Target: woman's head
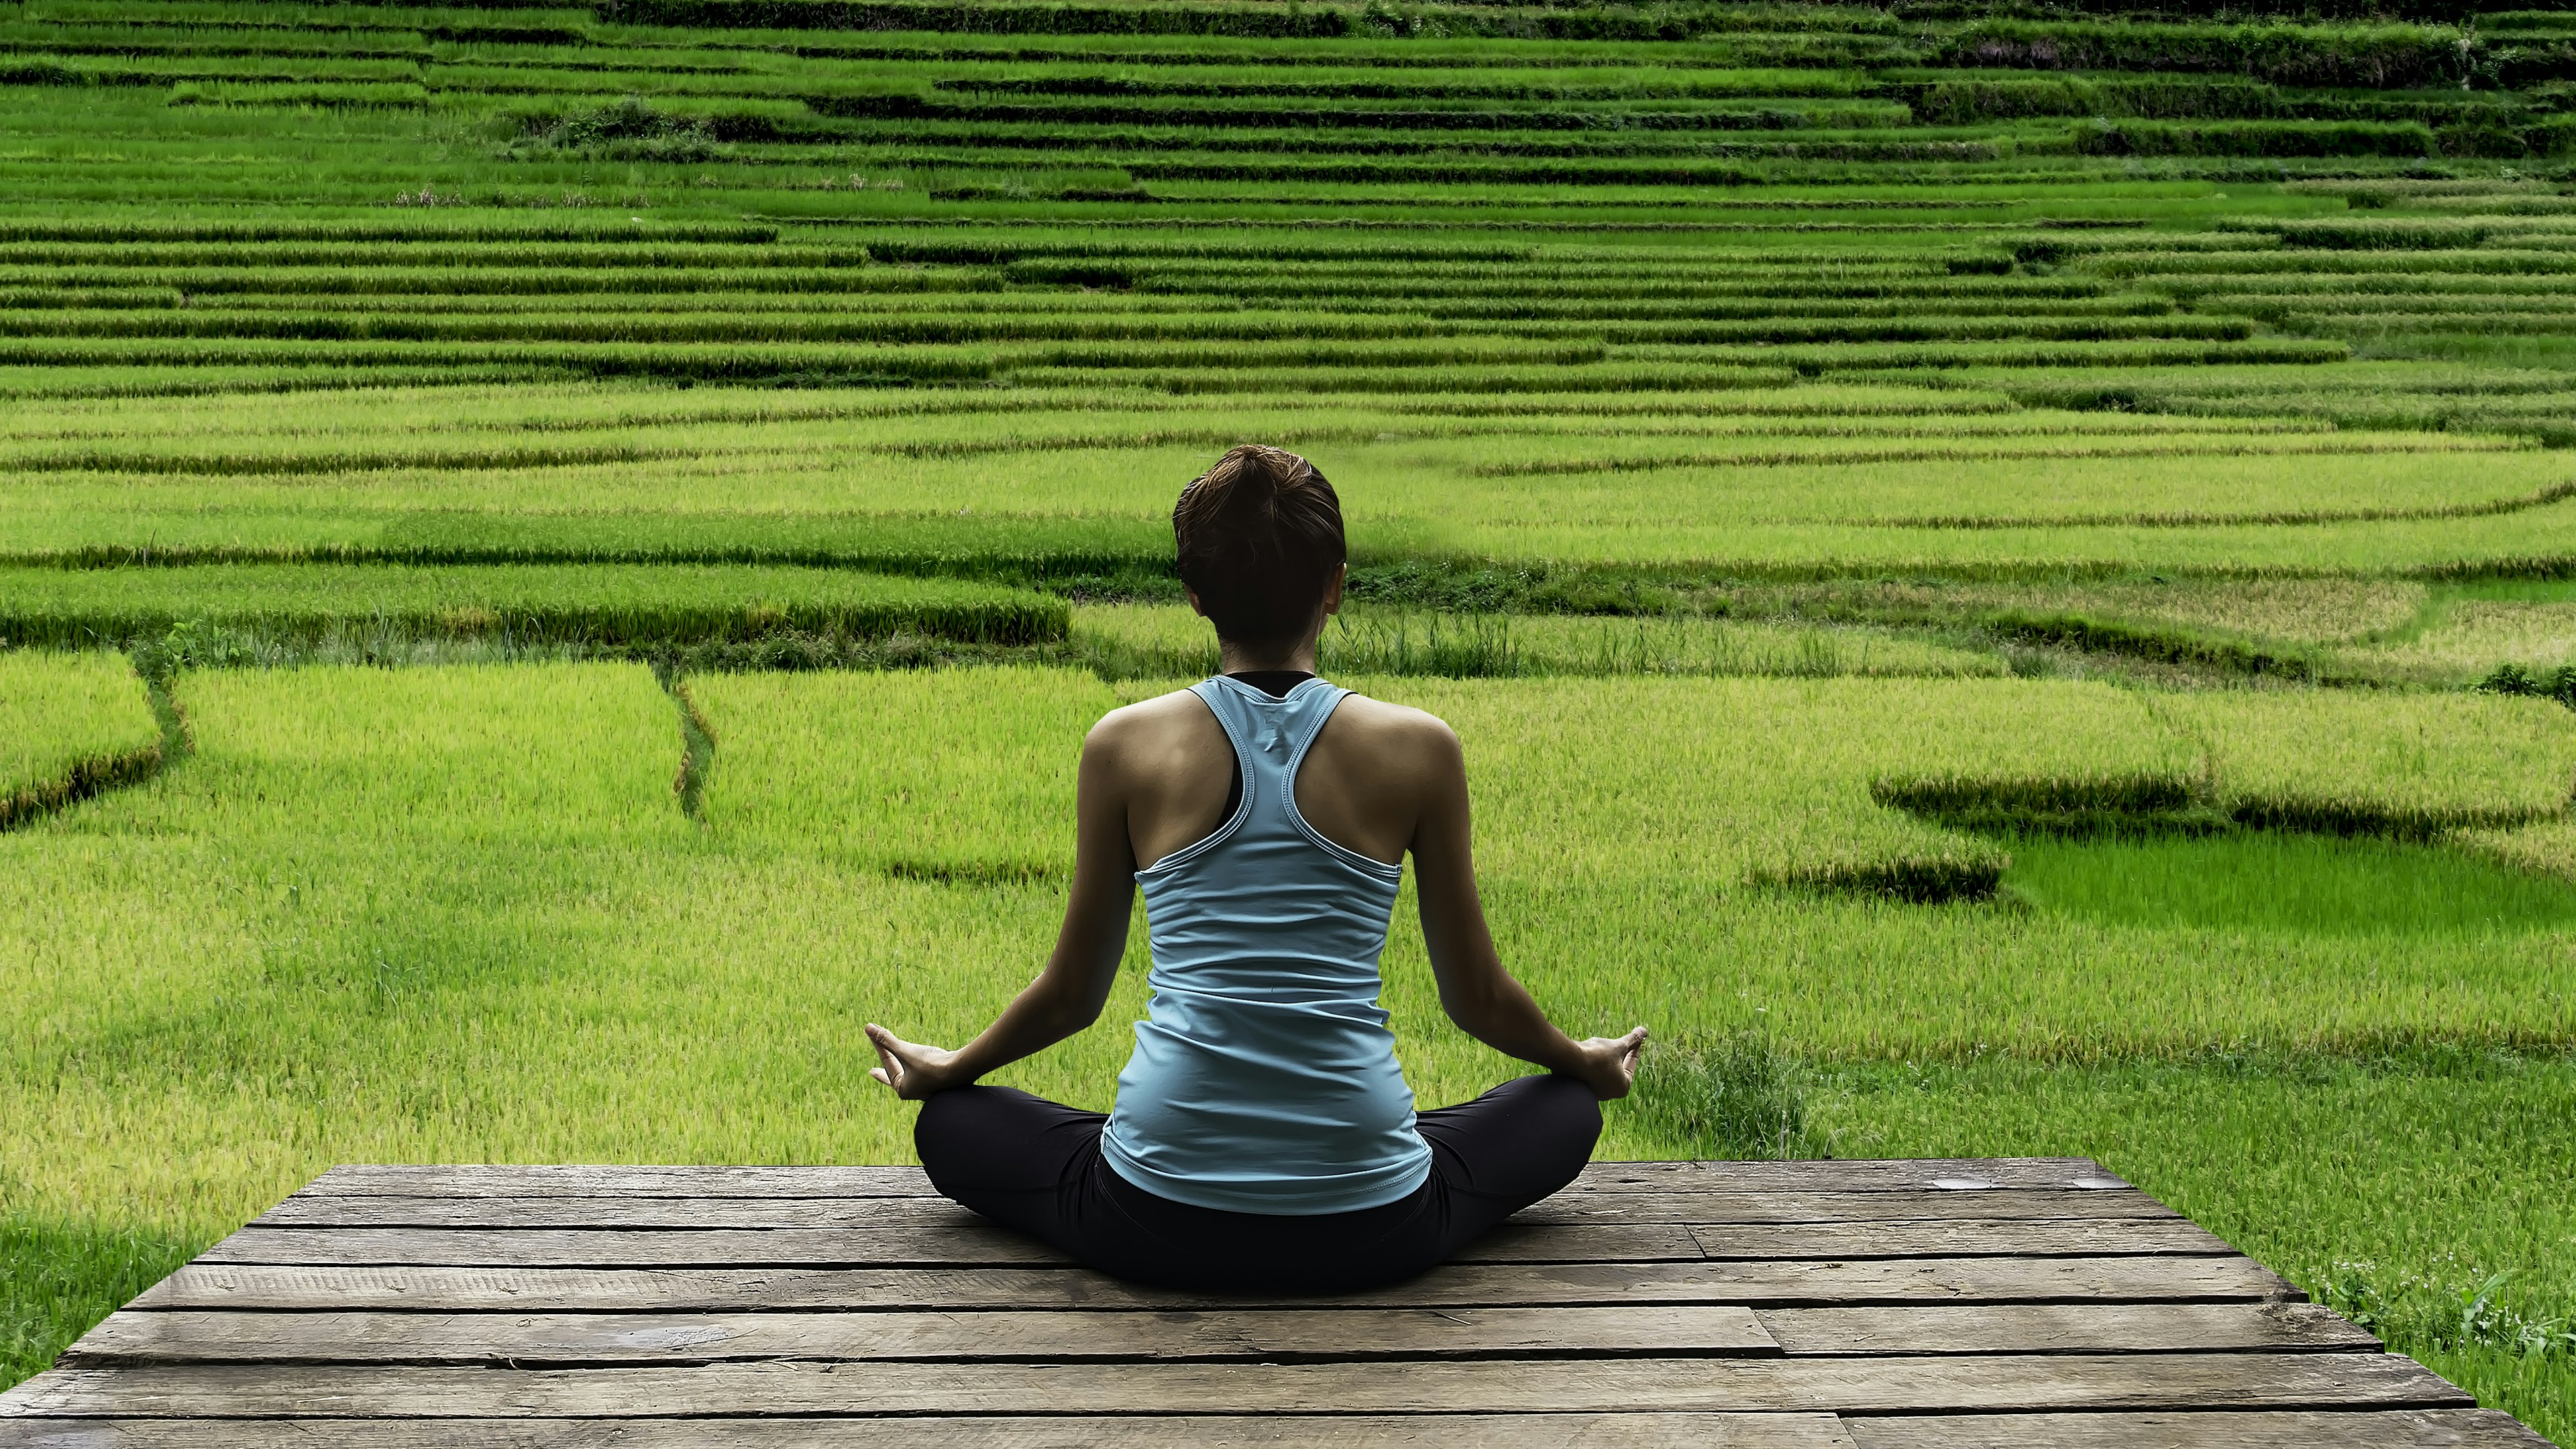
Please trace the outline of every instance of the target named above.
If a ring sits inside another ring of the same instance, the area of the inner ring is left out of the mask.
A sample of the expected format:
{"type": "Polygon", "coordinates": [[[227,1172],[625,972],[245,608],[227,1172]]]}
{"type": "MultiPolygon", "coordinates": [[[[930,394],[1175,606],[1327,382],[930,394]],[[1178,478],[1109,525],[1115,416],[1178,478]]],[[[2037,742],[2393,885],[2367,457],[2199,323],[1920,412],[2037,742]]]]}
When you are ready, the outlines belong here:
{"type": "Polygon", "coordinates": [[[1182,492],[1173,513],[1180,576],[1222,639],[1256,645],[1297,640],[1315,626],[1346,558],[1345,535],[1337,497],[1330,483],[1305,458],[1275,447],[1248,444],[1234,447],[1182,492]]]}

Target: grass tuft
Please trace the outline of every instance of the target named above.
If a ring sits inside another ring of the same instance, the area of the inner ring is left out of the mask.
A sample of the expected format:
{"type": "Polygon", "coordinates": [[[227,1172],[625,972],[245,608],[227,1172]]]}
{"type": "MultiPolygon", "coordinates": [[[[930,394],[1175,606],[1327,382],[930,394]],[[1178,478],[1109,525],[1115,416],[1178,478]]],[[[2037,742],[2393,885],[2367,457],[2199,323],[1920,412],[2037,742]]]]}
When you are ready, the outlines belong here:
{"type": "Polygon", "coordinates": [[[1700,1159],[1783,1160],[1809,1155],[1803,1067],[1762,1029],[1745,1029],[1727,1035],[1650,1047],[1630,1101],[1648,1128],[1681,1144],[1687,1156],[1700,1159]]]}

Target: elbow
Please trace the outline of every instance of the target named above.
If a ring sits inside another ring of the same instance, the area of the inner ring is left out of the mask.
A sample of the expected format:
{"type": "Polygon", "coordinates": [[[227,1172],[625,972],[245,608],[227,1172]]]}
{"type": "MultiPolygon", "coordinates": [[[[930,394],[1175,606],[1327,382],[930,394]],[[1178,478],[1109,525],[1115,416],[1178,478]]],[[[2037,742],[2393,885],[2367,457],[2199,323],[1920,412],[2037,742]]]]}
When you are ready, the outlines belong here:
{"type": "Polygon", "coordinates": [[[1439,994],[1443,1010],[1453,1023],[1472,1034],[1493,1017],[1496,998],[1494,991],[1486,984],[1469,985],[1463,983],[1443,988],[1439,994]]]}

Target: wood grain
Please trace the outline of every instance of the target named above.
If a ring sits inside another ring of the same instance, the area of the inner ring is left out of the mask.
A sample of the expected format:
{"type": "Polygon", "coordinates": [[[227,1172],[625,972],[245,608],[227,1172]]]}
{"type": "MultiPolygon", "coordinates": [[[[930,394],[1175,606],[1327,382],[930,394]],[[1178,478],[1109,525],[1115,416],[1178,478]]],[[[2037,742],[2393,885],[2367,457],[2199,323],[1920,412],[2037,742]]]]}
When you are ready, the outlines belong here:
{"type": "Polygon", "coordinates": [[[2009,1189],[1969,1192],[1889,1190],[1883,1192],[1782,1190],[1754,1192],[1710,1191],[1598,1192],[1570,1188],[1522,1212],[1516,1221],[1652,1221],[1716,1224],[1765,1224],[1845,1221],[2030,1219],[2059,1220],[2178,1217],[2172,1210],[2137,1190],[2125,1188],[2090,1192],[2009,1189]]]}
{"type": "Polygon", "coordinates": [[[866,1198],[672,1197],[481,1197],[314,1195],[297,1193],[252,1221],[254,1226],[307,1229],[373,1227],[470,1228],[726,1229],[956,1227],[982,1223],[972,1212],[943,1198],[916,1196],[866,1198]]]}
{"type": "MultiPolygon", "coordinates": [[[[496,1229],[350,1228],[323,1230],[253,1226],[238,1231],[201,1255],[198,1263],[351,1266],[755,1267],[1068,1265],[1072,1260],[1034,1238],[977,1220],[941,1227],[726,1229],[496,1229]]],[[[1684,1225],[1582,1224],[1507,1227],[1465,1248],[1455,1262],[1626,1262],[1696,1260],[1703,1256],[1698,1240],[1684,1225]]]]}
{"type": "MultiPolygon", "coordinates": [[[[1260,1306],[1259,1300],[1144,1289],[1087,1270],[1038,1268],[924,1269],[601,1269],[412,1267],[339,1268],[190,1264],[139,1297],[133,1306],[147,1309],[224,1308],[302,1311],[328,1309],[591,1311],[600,1312],[922,1309],[1195,1308],[1260,1306]]],[[[2257,1301],[2298,1296],[2277,1276],[2242,1258],[2123,1257],[2052,1259],[1987,1258],[1785,1263],[1449,1264],[1402,1284],[1363,1293],[1277,1301],[1276,1306],[1511,1306],[1718,1303],[1801,1305],[1949,1302],[2257,1301]]]]}
{"type": "Polygon", "coordinates": [[[676,1197],[777,1197],[790,1198],[936,1196],[926,1175],[917,1167],[871,1166],[667,1166],[547,1164],[525,1165],[471,1164],[433,1165],[349,1164],[334,1167],[299,1191],[298,1196],[538,1197],[543,1196],[676,1197]]]}
{"type": "Polygon", "coordinates": [[[2091,1221],[2017,1220],[1950,1222],[1919,1220],[1817,1224],[1745,1225],[1696,1225],[1690,1230],[1701,1251],[1711,1259],[1742,1260],[1835,1258],[1899,1258],[2004,1255],[2032,1257],[2146,1254],[2229,1255],[2236,1250],[2194,1223],[2180,1218],[2091,1221]]]}
{"type": "Polygon", "coordinates": [[[683,1364],[756,1360],[1309,1360],[1778,1353],[1748,1309],[1730,1306],[1632,1308],[1299,1310],[1186,1312],[770,1313],[698,1315],[120,1312],[103,1321],[64,1355],[66,1368],[187,1362],[304,1362],[547,1365],[683,1364]]]}
{"type": "MultiPolygon", "coordinates": [[[[981,1221],[965,1209],[935,1196],[850,1197],[456,1196],[297,1194],[254,1220],[261,1227],[438,1227],[771,1229],[950,1226],[981,1221]]],[[[1707,1191],[1602,1191],[1579,1187],[1568,1189],[1516,1216],[1518,1223],[1743,1224],[1924,1221],[2179,1219],[2170,1209],[2134,1189],[2083,1192],[2010,1189],[1976,1192],[1707,1191]]]]}
{"type": "Polygon", "coordinates": [[[1041,1405],[1058,1414],[1156,1414],[1185,1403],[1200,1413],[1444,1413],[1470,1406],[1486,1412],[1799,1411],[1875,1414],[2205,1408],[2470,1407],[2465,1395],[2404,1357],[2366,1354],[2202,1353],[1983,1357],[1610,1359],[1339,1364],[1159,1364],[721,1363],[701,1367],[513,1371],[489,1368],[306,1366],[286,1374],[265,1366],[161,1366],[116,1370],[52,1370],[12,1393],[18,1413],[62,1417],[660,1417],[707,1413],[942,1415],[988,1413],[1041,1405]]]}
{"type": "MultiPolygon", "coordinates": [[[[1107,1421],[1095,1418],[985,1417],[903,1423],[897,1443],[939,1449],[1192,1449],[1652,1449],[1854,1449],[1839,1419],[1826,1414],[1708,1413],[1465,1415],[1435,1416],[1136,1416],[1107,1421]]],[[[894,1430],[882,1420],[839,1418],[545,1420],[444,1418],[435,1420],[331,1420],[318,1432],[312,1420],[21,1420],[0,1429],[0,1442],[56,1449],[270,1449],[279,1444],[327,1443],[337,1449],[777,1449],[781,1444],[826,1449],[887,1449],[894,1430]]]]}
{"type": "MultiPolygon", "coordinates": [[[[324,1230],[250,1225],[213,1246],[197,1260],[202,1263],[328,1266],[817,1267],[1067,1264],[1071,1260],[1033,1238],[977,1220],[934,1227],[782,1228],[769,1229],[343,1228],[324,1230]]],[[[1506,1225],[1460,1251],[1457,1262],[1639,1262],[1717,1259],[1744,1261],[1992,1256],[2077,1257],[2159,1254],[2222,1256],[2234,1250],[2185,1219],[2172,1220],[1924,1222],[1732,1226],[1608,1223],[1506,1225]]]]}
{"type": "Polygon", "coordinates": [[[1864,1419],[1846,1424],[1861,1449],[2127,1449],[2335,1449],[2549,1449],[2548,1443],[2503,1412],[2472,1409],[2435,1409],[2376,1412],[2264,1412],[2073,1414],[1864,1419]]]}
{"type": "Polygon", "coordinates": [[[2085,1160],[1594,1164],[1577,1183],[1416,1280],[1364,1293],[1294,1299],[1160,1292],[1107,1279],[935,1196],[918,1169],[552,1166],[336,1168],[94,1328],[51,1370],[0,1396],[0,1445],[199,1449],[317,1441],[360,1448],[648,1449],[907,1443],[986,1449],[1212,1445],[1534,1449],[1546,1445],[1745,1449],[2162,1449],[2166,1446],[2537,1449],[2538,1439],[2324,1309],[2224,1243],[2085,1160]]]}
{"type": "MultiPolygon", "coordinates": [[[[302,1191],[313,1196],[498,1196],[867,1197],[932,1195],[927,1176],[914,1167],[531,1165],[345,1165],[334,1167],[302,1191]]],[[[2004,1188],[2079,1190],[2078,1184],[2121,1185],[2087,1158],[2018,1159],[1849,1160],[1780,1162],[1597,1162],[1586,1167],[1574,1187],[1591,1191],[1711,1190],[1742,1193],[1779,1190],[1930,1191],[1945,1183],[1985,1183],[2004,1188]]]]}
{"type": "Polygon", "coordinates": [[[1764,1308],[1756,1317],[1787,1353],[1849,1355],[2238,1350],[2313,1351],[2377,1351],[2376,1338],[2321,1306],[2278,1302],[2257,1304],[2182,1304],[1932,1305],[1904,1308],[1764,1308]]]}

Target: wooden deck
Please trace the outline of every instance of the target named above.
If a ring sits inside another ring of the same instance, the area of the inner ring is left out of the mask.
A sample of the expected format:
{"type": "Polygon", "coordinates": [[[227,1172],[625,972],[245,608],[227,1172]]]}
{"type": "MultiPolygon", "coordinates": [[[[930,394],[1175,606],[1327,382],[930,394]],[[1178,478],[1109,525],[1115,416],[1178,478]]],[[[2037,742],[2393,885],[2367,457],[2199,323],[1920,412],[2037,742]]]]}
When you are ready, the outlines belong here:
{"type": "Polygon", "coordinates": [[[934,1198],[917,1170],[888,1168],[338,1167],[108,1318],[50,1370],[0,1397],[0,1445],[690,1446],[935,1444],[1010,1449],[1081,1445],[1717,1446],[1721,1449],[1967,1449],[1971,1446],[2540,1446],[2544,1441],[2318,1306],[2226,1244],[2083,1159],[1603,1164],[1447,1266],[1401,1287],[1345,1298],[1268,1302],[1145,1292],[1088,1272],[934,1198]]]}

